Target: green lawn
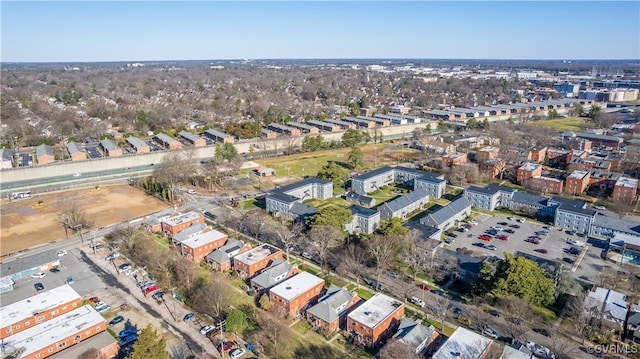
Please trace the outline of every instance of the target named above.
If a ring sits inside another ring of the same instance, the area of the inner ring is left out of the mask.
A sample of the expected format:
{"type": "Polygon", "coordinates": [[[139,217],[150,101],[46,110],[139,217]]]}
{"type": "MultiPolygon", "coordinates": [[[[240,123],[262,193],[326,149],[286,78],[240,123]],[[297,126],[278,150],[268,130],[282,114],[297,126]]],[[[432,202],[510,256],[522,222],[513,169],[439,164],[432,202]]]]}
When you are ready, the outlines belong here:
{"type": "Polygon", "coordinates": [[[367,300],[374,296],[373,295],[373,294],[367,290],[363,288],[359,288],[361,289],[356,289],[356,294],[357,292],[358,296],[364,300],[367,300]]]}
{"type": "Polygon", "coordinates": [[[388,185],[379,189],[374,192],[368,194],[368,196],[373,198],[376,200],[376,204],[379,205],[383,203],[401,195],[393,192],[400,189],[393,185],[388,185]]]}
{"type": "Polygon", "coordinates": [[[546,127],[558,131],[581,131],[585,129],[585,127],[591,125],[589,118],[571,117],[567,118],[563,118],[548,120],[542,120],[526,123],[527,126],[546,127]]]}
{"type": "Polygon", "coordinates": [[[257,204],[257,200],[255,199],[250,199],[243,202],[243,209],[248,210],[259,208],[257,204]]]}

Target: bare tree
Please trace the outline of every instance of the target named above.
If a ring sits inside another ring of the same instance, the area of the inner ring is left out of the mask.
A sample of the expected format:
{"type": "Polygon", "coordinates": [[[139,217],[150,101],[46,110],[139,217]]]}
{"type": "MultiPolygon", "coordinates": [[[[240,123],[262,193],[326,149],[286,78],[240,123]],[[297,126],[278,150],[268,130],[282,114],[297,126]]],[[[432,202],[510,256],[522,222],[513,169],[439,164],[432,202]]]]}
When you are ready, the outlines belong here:
{"type": "Polygon", "coordinates": [[[388,270],[394,259],[395,252],[399,243],[398,237],[392,236],[387,236],[376,234],[367,241],[367,248],[372,257],[375,261],[376,267],[376,283],[379,283],[381,275],[385,270],[388,270]]]}
{"type": "Polygon", "coordinates": [[[406,263],[411,271],[413,281],[416,282],[416,277],[421,266],[422,262],[422,258],[421,251],[418,247],[417,241],[419,241],[421,237],[420,231],[416,229],[411,229],[407,234],[404,239],[402,243],[402,248],[401,253],[402,257],[402,261],[406,263]]]}
{"type": "Polygon", "coordinates": [[[222,317],[223,309],[227,307],[231,291],[228,285],[221,279],[214,278],[214,279],[207,281],[203,280],[199,286],[195,286],[192,290],[192,295],[188,295],[188,302],[196,311],[210,315],[214,319],[222,317]]]}
{"type": "Polygon", "coordinates": [[[247,212],[242,215],[241,225],[247,233],[253,235],[256,242],[260,236],[267,225],[274,223],[272,218],[263,211],[259,209],[255,209],[247,212]]]}
{"type": "Polygon", "coordinates": [[[501,307],[504,309],[506,326],[506,332],[512,340],[512,341],[523,342],[524,336],[530,329],[526,324],[527,321],[531,320],[534,314],[533,310],[528,302],[521,298],[513,296],[509,297],[503,298],[500,301],[501,307]]]}
{"type": "Polygon", "coordinates": [[[286,257],[287,261],[289,261],[289,256],[290,248],[298,241],[303,229],[302,224],[298,222],[292,223],[288,226],[286,223],[278,222],[274,222],[270,229],[270,233],[277,239],[279,243],[283,245],[285,249],[286,257]]]}
{"type": "Polygon", "coordinates": [[[289,328],[288,324],[279,319],[265,313],[262,313],[258,318],[259,331],[256,338],[263,348],[265,353],[270,357],[279,358],[281,355],[292,335],[291,329],[289,328]]]}
{"type": "Polygon", "coordinates": [[[554,354],[556,358],[561,359],[570,359],[575,357],[577,351],[575,347],[566,339],[559,333],[555,332],[552,332],[549,338],[545,342],[545,344],[550,351],[554,354]]]}
{"type": "Polygon", "coordinates": [[[366,269],[365,265],[368,255],[366,251],[360,246],[351,242],[346,248],[343,252],[342,261],[338,267],[341,273],[345,275],[353,275],[355,278],[357,286],[359,287],[361,277],[365,273],[366,269]]]}
{"type": "Polygon", "coordinates": [[[167,184],[170,195],[170,201],[173,203],[175,199],[176,189],[179,184],[188,182],[189,179],[197,175],[197,163],[195,157],[195,153],[192,151],[170,151],[164,156],[161,164],[154,172],[155,178],[160,182],[167,184]]]}
{"type": "Polygon", "coordinates": [[[191,288],[196,282],[199,276],[199,273],[196,269],[194,265],[190,261],[183,257],[179,257],[173,262],[172,269],[175,278],[175,282],[181,287],[185,289],[191,288]]]}
{"type": "Polygon", "coordinates": [[[339,230],[332,226],[326,225],[317,225],[312,228],[308,235],[308,236],[321,263],[321,267],[323,274],[325,271],[325,266],[330,250],[340,244],[343,235],[339,230]]]}
{"type": "Polygon", "coordinates": [[[440,331],[444,330],[444,326],[447,313],[450,303],[449,299],[443,296],[436,296],[433,301],[435,306],[430,307],[431,312],[434,314],[437,319],[441,324],[440,331]]]}
{"type": "Polygon", "coordinates": [[[407,359],[417,359],[419,358],[411,347],[399,340],[395,340],[386,344],[380,351],[378,357],[381,359],[396,359],[400,358],[407,359]]]}
{"type": "Polygon", "coordinates": [[[69,228],[74,231],[74,233],[80,232],[84,229],[89,228],[93,225],[94,221],[90,219],[86,212],[85,208],[88,204],[82,202],[80,196],[74,194],[71,196],[59,196],[56,204],[58,217],[65,230],[66,234],[69,228]]]}

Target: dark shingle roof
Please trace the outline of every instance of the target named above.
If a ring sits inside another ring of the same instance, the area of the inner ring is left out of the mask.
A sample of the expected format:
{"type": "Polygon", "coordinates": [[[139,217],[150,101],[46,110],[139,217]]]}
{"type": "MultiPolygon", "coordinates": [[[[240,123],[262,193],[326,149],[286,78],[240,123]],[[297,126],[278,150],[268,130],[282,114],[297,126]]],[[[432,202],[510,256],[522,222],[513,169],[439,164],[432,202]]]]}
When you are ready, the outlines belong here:
{"type": "Polygon", "coordinates": [[[307,205],[302,203],[297,202],[292,205],[292,206],[290,210],[290,213],[297,217],[305,217],[314,215],[318,212],[317,208],[310,206],[307,205]]]}
{"type": "Polygon", "coordinates": [[[335,320],[348,309],[348,302],[350,302],[354,295],[345,289],[332,284],[324,297],[320,298],[319,302],[308,310],[309,313],[329,323],[335,320]],[[342,310],[338,312],[337,308],[346,303],[346,304],[342,310]]]}
{"type": "Polygon", "coordinates": [[[393,213],[404,208],[412,204],[413,203],[423,199],[429,196],[428,192],[422,188],[418,189],[400,197],[386,203],[382,206],[387,206],[393,213]]]}
{"type": "Polygon", "coordinates": [[[358,203],[356,202],[368,204],[368,206],[372,206],[375,202],[375,199],[371,197],[363,195],[358,194],[354,192],[350,192],[346,194],[346,199],[351,202],[358,203]]]}
{"type": "Polygon", "coordinates": [[[236,239],[229,239],[225,245],[219,248],[206,256],[207,260],[213,261],[217,263],[224,263],[230,260],[229,252],[230,253],[237,251],[244,246],[244,242],[236,239]]]}
{"type": "Polygon", "coordinates": [[[471,202],[464,197],[460,197],[448,205],[441,208],[430,214],[426,217],[432,218],[430,219],[438,225],[439,225],[447,221],[452,217],[465,210],[471,207],[471,202]]]}
{"type": "Polygon", "coordinates": [[[548,201],[548,197],[539,196],[523,192],[515,192],[512,198],[512,202],[533,206],[546,206],[548,201]]]}
{"type": "Polygon", "coordinates": [[[558,208],[558,210],[582,215],[590,216],[592,217],[596,215],[597,211],[590,209],[585,209],[574,207],[569,205],[561,204],[558,208]]]}
{"type": "Polygon", "coordinates": [[[254,284],[262,288],[270,288],[280,283],[287,279],[284,274],[288,273],[292,270],[293,266],[285,261],[278,260],[274,260],[273,264],[263,271],[258,275],[251,280],[252,284],[254,284]],[[275,280],[281,276],[282,276],[279,280],[275,280]]]}

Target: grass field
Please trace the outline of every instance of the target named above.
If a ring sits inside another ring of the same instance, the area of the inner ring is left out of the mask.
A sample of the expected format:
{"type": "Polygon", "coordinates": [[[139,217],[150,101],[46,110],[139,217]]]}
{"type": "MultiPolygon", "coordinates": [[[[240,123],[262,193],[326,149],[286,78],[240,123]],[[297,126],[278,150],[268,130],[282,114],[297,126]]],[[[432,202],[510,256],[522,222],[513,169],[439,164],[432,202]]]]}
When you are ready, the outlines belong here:
{"type": "Polygon", "coordinates": [[[543,120],[532,122],[525,124],[528,126],[542,127],[546,127],[558,131],[581,131],[585,129],[590,123],[589,118],[571,117],[566,118],[562,118],[549,120],[543,120]]]}

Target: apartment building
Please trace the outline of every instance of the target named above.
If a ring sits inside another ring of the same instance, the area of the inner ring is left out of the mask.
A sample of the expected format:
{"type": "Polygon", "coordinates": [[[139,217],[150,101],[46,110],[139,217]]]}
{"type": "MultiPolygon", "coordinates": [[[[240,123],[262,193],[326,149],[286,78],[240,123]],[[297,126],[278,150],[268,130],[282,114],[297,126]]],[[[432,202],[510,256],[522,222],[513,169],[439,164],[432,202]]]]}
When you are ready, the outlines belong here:
{"type": "Polygon", "coordinates": [[[353,178],[352,177],[351,189],[358,194],[366,195],[377,190],[386,185],[393,183],[398,183],[407,185],[412,187],[415,186],[415,179],[420,178],[430,178],[444,180],[444,175],[405,167],[397,166],[399,167],[382,167],[362,174],[353,178]]]}
{"type": "Polygon", "coordinates": [[[397,218],[406,219],[409,214],[422,209],[429,203],[429,193],[424,189],[420,188],[407,194],[387,202],[378,207],[378,212],[379,210],[381,220],[388,220],[392,218],[397,218]]]}
{"type": "Polygon", "coordinates": [[[306,124],[294,121],[287,122],[287,126],[294,128],[296,128],[303,133],[308,134],[319,134],[319,128],[306,124]]]}
{"type": "Polygon", "coordinates": [[[55,158],[53,150],[51,146],[44,144],[42,144],[36,147],[36,155],[38,164],[47,164],[55,162],[55,158]]]}
{"type": "Polygon", "coordinates": [[[576,232],[588,234],[590,231],[597,212],[591,209],[585,209],[563,204],[561,204],[556,210],[554,224],[557,227],[564,228],[576,231],[576,232]]]}
{"type": "Polygon", "coordinates": [[[265,197],[266,207],[267,212],[271,213],[277,216],[285,216],[294,220],[299,220],[305,217],[312,215],[316,212],[315,208],[303,204],[302,201],[314,198],[325,200],[333,196],[333,183],[313,177],[309,177],[300,181],[281,187],[270,190],[265,197]]]}
{"type": "Polygon", "coordinates": [[[471,186],[465,190],[464,197],[468,199],[474,207],[490,211],[494,210],[498,207],[508,207],[511,198],[517,190],[507,187],[490,184],[484,187],[475,186],[471,186]]]}
{"type": "Polygon", "coordinates": [[[315,127],[319,129],[320,130],[327,132],[337,132],[341,131],[341,127],[339,125],[317,120],[309,120],[311,121],[307,121],[307,124],[315,127]]]}
{"type": "Polygon", "coordinates": [[[208,231],[204,231],[200,233],[189,236],[189,238],[179,241],[173,240],[174,244],[183,257],[184,257],[193,263],[198,264],[209,254],[215,250],[223,246],[226,242],[228,238],[227,235],[219,231],[208,228],[208,231]]]}
{"type": "Polygon", "coordinates": [[[636,197],[638,186],[638,179],[631,178],[627,177],[622,177],[614,184],[612,198],[616,203],[632,204],[636,197]]]}
{"type": "Polygon", "coordinates": [[[196,223],[204,224],[205,221],[203,216],[200,213],[193,211],[182,214],[163,219],[161,222],[161,228],[163,232],[167,234],[168,237],[173,237],[181,231],[187,228],[196,223]]]}
{"type": "Polygon", "coordinates": [[[529,149],[529,150],[531,154],[531,159],[537,163],[542,163],[545,161],[548,148],[545,146],[539,145],[529,149]]]}
{"type": "Polygon", "coordinates": [[[251,249],[251,246],[239,240],[230,238],[225,245],[215,250],[204,258],[210,266],[212,271],[224,271],[232,269],[232,258],[241,253],[243,253],[251,249]]]}
{"type": "Polygon", "coordinates": [[[85,151],[75,142],[69,142],[66,146],[69,155],[72,161],[78,161],[85,160],[87,159],[87,155],[85,151]]]}
{"type": "Polygon", "coordinates": [[[445,231],[450,228],[458,226],[461,222],[471,214],[471,203],[466,197],[460,197],[443,207],[442,207],[435,211],[428,214],[420,219],[420,224],[427,226],[437,228],[442,231],[445,231]]]}
{"type": "Polygon", "coordinates": [[[466,153],[451,153],[453,154],[449,154],[442,156],[442,166],[445,167],[451,167],[455,165],[464,164],[468,162],[468,158],[466,153]]]}
{"type": "Polygon", "coordinates": [[[517,169],[517,181],[520,185],[527,179],[535,177],[538,177],[542,175],[542,165],[535,163],[527,163],[517,169]]]}
{"type": "Polygon", "coordinates": [[[404,317],[401,321],[398,329],[392,338],[399,341],[411,349],[415,354],[430,353],[439,338],[439,334],[433,325],[425,326],[409,318],[404,317]]]}
{"type": "Polygon", "coordinates": [[[181,149],[182,147],[182,143],[181,143],[177,140],[163,133],[160,133],[153,137],[155,141],[165,148],[170,150],[181,149]]]}
{"type": "Polygon", "coordinates": [[[315,329],[320,329],[326,333],[332,333],[338,330],[346,330],[347,315],[352,308],[360,302],[360,298],[356,292],[350,292],[344,288],[332,284],[328,289],[325,295],[319,299],[318,303],[306,311],[307,319],[315,329]]]}
{"type": "Polygon", "coordinates": [[[378,293],[347,315],[347,330],[356,345],[360,344],[373,348],[378,347],[381,341],[393,335],[398,327],[405,311],[405,304],[393,298],[381,293],[378,293]]]}
{"type": "Polygon", "coordinates": [[[414,178],[414,185],[413,190],[421,189],[426,190],[430,198],[438,199],[445,195],[446,187],[446,182],[443,178],[432,176],[425,176],[421,177],[414,178]]]}
{"type": "Polygon", "coordinates": [[[136,137],[128,137],[127,136],[126,141],[134,150],[136,154],[149,153],[150,151],[150,146],[145,142],[136,137]]]}
{"type": "Polygon", "coordinates": [[[204,136],[216,142],[229,143],[234,144],[235,140],[233,136],[225,133],[224,132],[213,129],[209,129],[204,132],[204,136]]]}
{"type": "Polygon", "coordinates": [[[499,148],[491,146],[488,146],[478,150],[476,154],[476,161],[479,163],[485,162],[498,157],[499,155],[499,148]]]}
{"type": "Polygon", "coordinates": [[[453,359],[457,358],[474,359],[483,359],[488,357],[493,341],[486,337],[463,327],[458,327],[442,346],[436,351],[432,357],[434,359],[453,359]]]}
{"type": "Polygon", "coordinates": [[[352,221],[346,224],[345,228],[350,234],[357,233],[371,234],[379,228],[381,220],[381,214],[379,211],[365,208],[358,206],[354,205],[348,208],[352,211],[352,221]]]}
{"type": "Polygon", "coordinates": [[[252,278],[250,282],[251,288],[253,288],[258,296],[266,292],[271,288],[301,272],[300,271],[297,266],[291,264],[285,261],[279,260],[275,260],[269,267],[264,269],[261,273],[252,278]]]}
{"type": "Polygon", "coordinates": [[[252,278],[261,271],[271,265],[274,261],[278,259],[282,260],[283,256],[283,252],[280,249],[268,244],[263,244],[248,251],[237,255],[233,257],[233,269],[236,270],[241,278],[246,279],[252,278]]]}
{"type": "Polygon", "coordinates": [[[555,194],[561,194],[564,189],[564,182],[561,180],[553,178],[541,176],[535,176],[535,177],[524,179],[522,183],[526,188],[531,189],[538,191],[542,193],[555,194]]]}
{"type": "Polygon", "coordinates": [[[590,171],[574,171],[565,179],[565,191],[574,195],[578,195],[584,192],[588,188],[590,180],[590,171]]]}
{"type": "Polygon", "coordinates": [[[206,140],[203,138],[199,136],[189,132],[185,131],[181,131],[179,134],[179,138],[180,137],[186,141],[191,145],[195,147],[202,147],[206,146],[206,140]]]}
{"type": "Polygon", "coordinates": [[[26,299],[7,305],[3,305],[0,309],[0,339],[4,339],[10,336],[31,328],[59,316],[72,311],[82,306],[82,299],[80,295],[67,284],[39,293],[26,299]]]}
{"type": "Polygon", "coordinates": [[[311,304],[315,304],[325,284],[325,280],[307,272],[301,272],[270,289],[269,293],[271,305],[271,310],[278,315],[291,318],[295,317],[299,314],[301,310],[305,308],[311,304]]]}
{"type": "Polygon", "coordinates": [[[279,124],[275,123],[272,123],[267,126],[268,130],[278,133],[287,135],[292,136],[300,136],[301,134],[300,129],[289,126],[279,124]]]}

